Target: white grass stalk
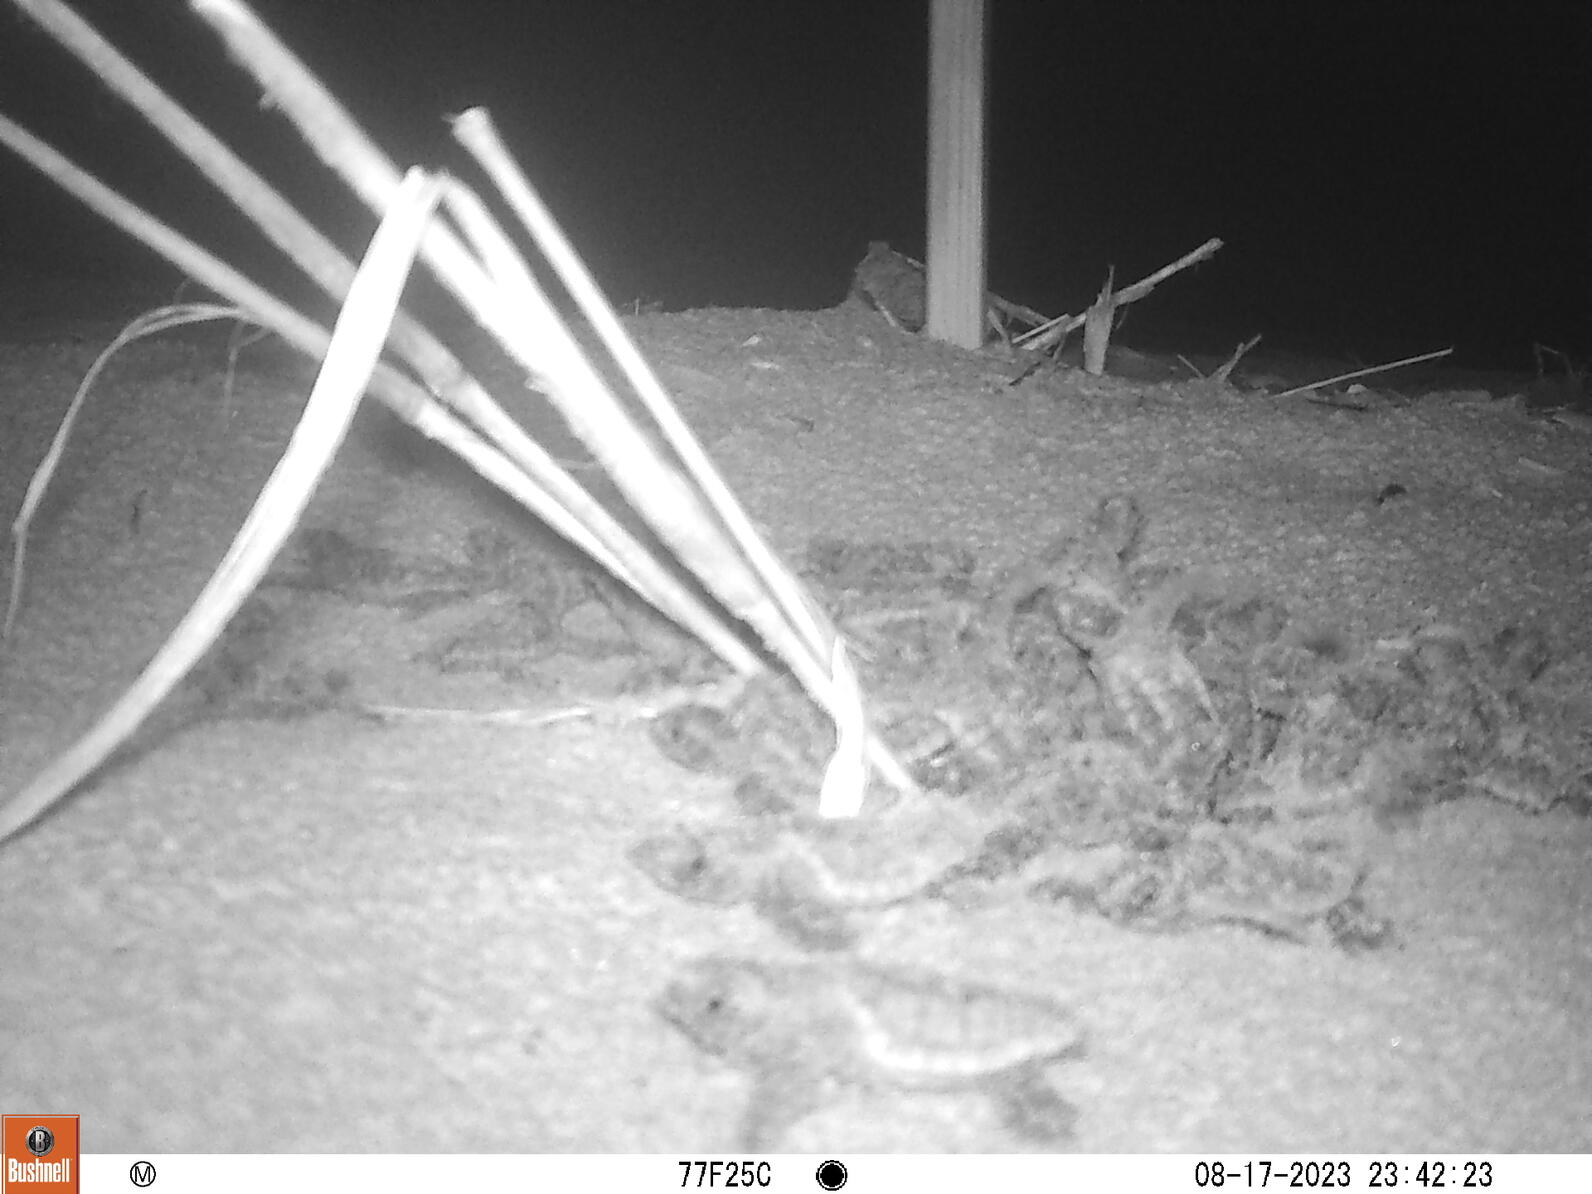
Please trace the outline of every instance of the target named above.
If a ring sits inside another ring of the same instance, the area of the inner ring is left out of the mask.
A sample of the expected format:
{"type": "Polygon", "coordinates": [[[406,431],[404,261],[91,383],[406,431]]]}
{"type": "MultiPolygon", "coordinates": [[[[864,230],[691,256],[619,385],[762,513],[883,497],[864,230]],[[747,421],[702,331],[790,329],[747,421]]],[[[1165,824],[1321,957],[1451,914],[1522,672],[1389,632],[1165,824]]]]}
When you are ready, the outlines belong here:
{"type": "Polygon", "coordinates": [[[637,395],[716,513],[780,603],[781,611],[801,632],[809,651],[822,658],[832,652],[835,633],[826,616],[812,607],[802,590],[766,544],[676,408],[656,375],[606,301],[596,283],[538,193],[504,146],[487,111],[472,107],[453,120],[454,135],[476,158],[570,293],[637,395]]]}
{"type": "Polygon", "coordinates": [[[0,810],[0,840],[18,831],[94,771],[131,734],[213,644],[262,577],[302,513],[321,475],[342,443],[379,356],[427,221],[436,207],[441,188],[440,181],[417,170],[409,175],[372,241],[364,265],[358,271],[315,384],[292,438],[227,552],[187,614],[133,684],[91,728],[0,810]]]}
{"type": "MultiPolygon", "coordinates": [[[[653,507],[684,512],[669,525],[685,539],[686,564],[695,565],[692,553],[712,530],[711,520],[702,519],[702,503],[688,483],[657,457],[639,431],[630,423],[551,306],[522,265],[503,267],[495,278],[457,236],[439,223],[431,228],[422,247],[425,262],[474,317],[528,372],[531,382],[561,404],[559,410],[610,475],[644,515],[653,507]],[[509,278],[520,279],[511,296],[504,291],[509,278]]],[[[381,211],[397,178],[395,169],[334,98],[244,5],[233,0],[192,0],[192,8],[217,29],[231,55],[271,96],[274,106],[291,121],[312,151],[347,183],[372,210],[381,211]]],[[[456,215],[469,200],[456,191],[449,198],[456,215]]]]}
{"type": "Polygon", "coordinates": [[[1273,397],[1277,400],[1284,399],[1331,385],[1418,363],[1422,363],[1446,357],[1455,352],[1452,346],[1447,348],[1407,357],[1390,362],[1361,368],[1342,373],[1281,392],[1273,397]]]}
{"type": "Polygon", "coordinates": [[[33,473],[18,514],[12,523],[13,545],[13,573],[5,617],[0,629],[0,640],[8,640],[14,628],[24,586],[27,536],[32,519],[58,467],[78,415],[101,372],[114,354],[136,340],[178,326],[218,319],[238,319],[243,313],[239,308],[208,304],[185,304],[164,307],[142,314],[127,325],[97,357],[77,389],[43,459],[33,473]]]}
{"type": "MultiPolygon", "coordinates": [[[[416,383],[387,364],[379,364],[372,378],[372,392],[401,418],[463,457],[478,473],[530,509],[554,529],[601,563],[615,557],[613,570],[623,570],[613,553],[634,542],[633,537],[538,445],[515,426],[522,451],[513,456],[497,450],[440,405],[416,383]]],[[[96,212],[160,254],[185,273],[237,304],[254,320],[318,362],[324,356],[330,336],[325,329],[149,213],[125,199],[9,119],[0,114],[0,141],[96,212]]],[[[761,666],[743,642],[667,571],[653,563],[657,586],[666,594],[678,592],[680,613],[671,613],[731,666],[746,674],[761,666]]],[[[455,360],[448,388],[452,394],[475,392],[491,402],[455,360]]],[[[633,562],[645,552],[632,547],[632,569],[645,570],[650,564],[633,562]]]]}
{"type": "Polygon", "coordinates": [[[453,121],[454,136],[472,153],[526,229],[624,374],[634,392],[767,592],[776,599],[774,609],[757,602],[737,611],[752,621],[764,638],[791,666],[809,692],[839,720],[841,706],[861,705],[860,692],[836,692],[844,676],[823,666],[836,652],[837,634],[826,616],[807,599],[803,588],[765,543],[669,397],[531,183],[510,156],[486,111],[475,107],[453,121]],[[801,641],[789,644],[781,641],[793,625],[801,641]]]}
{"type": "MultiPolygon", "coordinates": [[[[522,264],[500,265],[488,272],[445,226],[435,224],[421,249],[427,265],[473,316],[527,371],[533,384],[544,391],[614,481],[695,574],[725,605],[758,629],[764,640],[824,706],[832,711],[838,703],[823,662],[816,662],[803,634],[776,613],[781,604],[746,563],[734,540],[726,537],[697,488],[659,456],[618,404],[522,264]],[[505,302],[504,286],[513,287],[505,302]]],[[[374,147],[341,105],[239,0],[190,0],[193,9],[217,29],[234,60],[254,77],[319,158],[337,173],[368,204],[378,211],[395,173],[392,163],[374,147]]],[[[489,219],[475,221],[470,211],[480,204],[465,192],[449,192],[449,204],[456,220],[471,220],[476,240],[505,239],[489,219]]],[[[875,744],[870,754],[895,786],[911,790],[913,783],[888,752],[875,744]]]]}
{"type": "MultiPolygon", "coordinates": [[[[750,625],[837,720],[843,744],[855,746],[862,698],[831,625],[757,536],[627,337],[610,335],[618,324],[545,212],[526,221],[545,256],[554,260],[572,294],[589,293],[588,319],[610,328],[604,335],[678,459],[666,460],[628,417],[472,191],[450,182],[442,190],[454,218],[469,225],[476,252],[490,256],[489,269],[438,219],[422,233],[421,256],[437,276],[542,388],[637,509],[698,579],[750,625]]],[[[392,343],[432,390],[465,416],[490,444],[429,399],[411,380],[384,365],[376,365],[371,391],[419,429],[449,446],[745,674],[762,667],[731,621],[699,597],[602,508],[495,404],[435,337],[399,312],[391,332],[392,343]]],[[[312,225],[57,0],[15,0],[125,96],[318,284],[337,296],[351,266],[312,225]]],[[[233,56],[252,73],[309,144],[378,214],[387,209],[399,184],[397,172],[315,78],[237,0],[190,0],[195,10],[218,29],[233,56]]],[[[78,194],[307,352],[325,343],[326,332],[98,183],[79,179],[78,194]]],[[[837,757],[825,782],[823,808],[830,812],[859,804],[866,767],[837,757]]],[[[913,781],[874,736],[864,737],[869,758],[894,785],[910,791],[913,781]]],[[[0,137],[18,143],[28,137],[6,121],[0,137]]]]}
{"type": "Polygon", "coordinates": [[[836,747],[826,768],[820,787],[818,807],[820,816],[830,818],[850,818],[859,816],[867,785],[867,769],[870,752],[870,736],[862,699],[861,687],[850,664],[844,638],[835,635],[829,669],[834,685],[833,717],[837,733],[836,747]]]}
{"type": "MultiPolygon", "coordinates": [[[[392,344],[434,393],[471,422],[532,480],[511,476],[493,456],[487,478],[508,490],[554,529],[701,640],[738,672],[753,672],[762,666],[738,635],[581,487],[561,466],[504,413],[450,351],[425,328],[400,312],[391,335],[392,344]]],[[[345,256],[283,197],[59,0],[12,0],[134,107],[249,219],[338,303],[343,299],[354,268],[345,256]]],[[[186,271],[236,301],[239,274],[210,258],[202,265],[190,243],[174,253],[179,236],[81,172],[15,125],[16,134],[58,165],[40,167],[67,187],[73,175],[92,184],[97,196],[75,193],[186,271]]],[[[359,152],[360,174],[382,198],[371,206],[379,216],[397,183],[397,170],[338,108],[335,112],[344,143],[359,152]]],[[[453,445],[462,433],[427,406],[429,400],[410,384],[396,405],[389,385],[376,394],[425,434],[453,445]]],[[[279,45],[277,54],[333,108],[336,101],[279,45]]],[[[269,318],[255,312],[258,321],[280,332],[292,310],[277,301],[269,318]]],[[[244,10],[245,24],[267,38],[271,36],[244,10]]],[[[314,356],[319,361],[327,335],[322,329],[314,356]]],[[[465,440],[478,456],[478,444],[465,440]]]]}

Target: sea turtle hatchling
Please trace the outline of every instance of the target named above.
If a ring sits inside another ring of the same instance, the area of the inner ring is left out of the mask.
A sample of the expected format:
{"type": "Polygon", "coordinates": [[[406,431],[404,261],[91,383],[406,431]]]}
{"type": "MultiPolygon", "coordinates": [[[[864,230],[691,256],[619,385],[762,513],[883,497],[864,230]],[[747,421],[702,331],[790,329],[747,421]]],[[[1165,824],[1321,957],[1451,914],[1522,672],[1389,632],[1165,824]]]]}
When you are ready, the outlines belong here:
{"type": "Polygon", "coordinates": [[[1359,895],[1365,871],[1355,851],[1330,835],[1314,836],[1278,825],[1226,825],[1214,822],[1183,824],[1163,820],[1140,822],[1119,846],[1087,853],[1051,854],[1052,873],[1034,884],[1030,893],[1039,900],[1078,903],[1120,924],[1151,931],[1179,931],[1204,925],[1226,924],[1258,930],[1270,936],[1305,943],[1323,937],[1344,950],[1377,949],[1392,940],[1390,925],[1367,908],[1359,895]]]}
{"type": "Polygon", "coordinates": [[[1251,761],[1243,782],[1222,798],[1218,814],[1232,817],[1257,806],[1296,820],[1346,808],[1367,807],[1387,822],[1405,819],[1430,805],[1468,794],[1485,795],[1530,812],[1541,812],[1574,791],[1575,755],[1556,709],[1533,690],[1548,657],[1547,643],[1539,633],[1511,627],[1480,644],[1453,627],[1429,627],[1405,638],[1384,640],[1325,670],[1297,692],[1265,753],[1251,761]]]}
{"type": "Polygon", "coordinates": [[[986,830],[968,809],[947,802],[924,800],[854,821],[827,821],[797,816],[744,817],[723,825],[675,828],[643,838],[628,849],[627,859],[659,887],[687,901],[718,907],[749,906],[790,940],[808,950],[836,950],[855,945],[856,933],[848,915],[855,911],[888,907],[914,898],[975,846],[986,830]]]}
{"type": "Polygon", "coordinates": [[[654,1002],[654,1009],[700,1049],[752,1074],[753,1086],[737,1143],[750,1151],[771,1151],[791,1126],[820,1106],[835,1085],[906,1091],[980,1091],[995,1099],[1006,1126],[1025,1139],[1053,1144],[1071,1136],[1076,1111],[1048,1084],[1046,1064],[1082,1053],[1082,1033],[1072,1010],[1050,997],[867,962],[771,962],[711,954],[688,962],[654,1002]]]}

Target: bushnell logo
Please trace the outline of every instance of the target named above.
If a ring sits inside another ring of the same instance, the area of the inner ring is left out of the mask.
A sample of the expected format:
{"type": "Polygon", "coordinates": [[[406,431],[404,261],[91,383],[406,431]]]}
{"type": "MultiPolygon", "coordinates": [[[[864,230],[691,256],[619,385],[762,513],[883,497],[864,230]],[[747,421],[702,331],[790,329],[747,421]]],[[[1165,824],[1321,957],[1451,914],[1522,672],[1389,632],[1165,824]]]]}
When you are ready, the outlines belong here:
{"type": "Polygon", "coordinates": [[[79,1194],[79,1121],[76,1115],[34,1115],[0,1115],[0,1194],[79,1194]]]}

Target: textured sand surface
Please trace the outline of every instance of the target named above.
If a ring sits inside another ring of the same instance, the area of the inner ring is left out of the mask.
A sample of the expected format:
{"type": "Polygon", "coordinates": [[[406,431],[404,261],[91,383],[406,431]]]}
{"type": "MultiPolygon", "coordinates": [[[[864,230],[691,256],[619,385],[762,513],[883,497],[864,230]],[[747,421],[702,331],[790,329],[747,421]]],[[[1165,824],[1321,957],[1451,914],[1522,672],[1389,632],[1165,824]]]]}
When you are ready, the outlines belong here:
{"type": "MultiPolygon", "coordinates": [[[[0,1106],[80,1112],[87,1151],[706,1151],[729,1143],[746,1081],[695,1050],[647,1008],[680,959],[710,950],[787,951],[751,915],[692,907],[657,892],[622,856],[635,837],[723,799],[722,786],[669,765],[624,718],[525,728],[432,722],[394,727],[330,712],[290,721],[162,721],[35,829],[0,848],[0,1106]]],[[[1558,648],[1557,683],[1584,694],[1592,664],[1592,438],[1475,394],[1347,411],[1177,383],[1051,373],[1012,389],[1013,361],[920,342],[851,305],[827,312],[713,311],[643,317],[631,325],[713,457],[777,549],[796,554],[814,534],[962,542],[990,561],[1011,560],[1084,518],[1104,492],[1132,490],[1150,513],[1148,558],[1209,568],[1362,633],[1395,634],[1436,620],[1482,630],[1525,619],[1545,628],[1558,648]]],[[[1032,986],[1068,1001],[1086,1026],[1088,1057],[1055,1069],[1056,1083],[1078,1107],[1081,1151],[1543,1151],[1592,1149],[1592,821],[1560,809],[1533,817],[1490,802],[1456,801],[1377,841],[1368,893],[1399,927],[1400,947],[1355,957],[1220,929],[1166,937],[1140,936],[1069,911],[956,913],[938,906],[880,917],[865,933],[866,955],[1032,986]]],[[[34,536],[27,609],[0,666],[0,792],[13,791],[136,673],[198,591],[276,459],[310,384],[307,368],[265,348],[246,350],[228,390],[224,344],[212,336],[136,345],[111,366],[88,408],[34,536]]],[[[373,410],[364,415],[303,520],[367,544],[449,559],[471,527],[540,533],[457,467],[373,410]]],[[[479,674],[440,675],[415,661],[452,623],[333,598],[294,600],[278,649],[345,675],[368,700],[469,708],[554,706],[580,695],[479,674]]],[[[0,510],[11,513],[77,381],[104,339],[102,323],[29,323],[0,338],[0,510]]],[[[846,1093],[791,1132],[791,1149],[1001,1151],[1017,1147],[978,1098],[846,1093]]]]}

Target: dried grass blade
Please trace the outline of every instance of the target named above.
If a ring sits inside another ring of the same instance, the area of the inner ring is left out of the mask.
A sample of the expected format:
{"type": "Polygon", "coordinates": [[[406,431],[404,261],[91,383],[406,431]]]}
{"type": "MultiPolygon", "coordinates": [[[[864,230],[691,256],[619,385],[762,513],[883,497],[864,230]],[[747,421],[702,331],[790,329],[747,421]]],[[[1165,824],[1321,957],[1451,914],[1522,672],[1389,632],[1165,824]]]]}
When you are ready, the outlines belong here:
{"type": "Polygon", "coordinates": [[[183,304],[159,308],[142,314],[129,323],[97,357],[79,385],[43,459],[33,474],[12,527],[14,552],[12,580],[4,622],[0,629],[0,640],[9,639],[19,610],[24,583],[27,535],[33,517],[64,454],[66,444],[80,412],[99,375],[112,357],[122,348],[138,339],[178,326],[218,319],[238,319],[243,313],[239,308],[208,304],[183,304]]]}
{"type": "MultiPolygon", "coordinates": [[[[607,388],[521,262],[487,268],[446,228],[437,224],[426,238],[422,256],[438,278],[529,374],[530,380],[547,394],[613,480],[686,565],[729,608],[753,625],[827,709],[837,704],[824,663],[806,645],[812,635],[795,631],[792,621],[778,613],[781,604],[746,561],[694,484],[658,455],[607,388]]],[[[255,78],[316,154],[368,204],[379,204],[393,174],[391,163],[376,150],[338,102],[239,0],[190,0],[194,9],[217,29],[233,58],[255,78]]],[[[448,194],[455,219],[472,222],[477,245],[489,239],[507,242],[473,194],[461,188],[448,194]]],[[[910,778],[877,742],[870,753],[895,785],[911,789],[910,778]]],[[[813,610],[806,609],[804,621],[815,625],[813,610]]]]}
{"type": "MultiPolygon", "coordinates": [[[[697,636],[738,672],[751,673],[763,666],[738,635],[708,607],[490,399],[451,352],[425,328],[400,312],[392,330],[393,346],[438,395],[496,444],[496,452],[431,406],[431,398],[384,366],[377,374],[376,395],[418,430],[455,450],[487,478],[528,507],[557,532],[629,584],[697,636]]],[[[35,20],[133,106],[316,283],[341,302],[354,269],[348,259],[258,175],[58,0],[16,0],[35,20]]],[[[97,210],[219,292],[236,298],[247,280],[91,178],[13,124],[18,151],[97,210]],[[87,182],[73,186],[73,173],[87,182]]],[[[250,307],[256,318],[319,361],[327,338],[324,330],[288,329],[289,321],[307,322],[275,299],[268,313],[250,307]]],[[[348,143],[355,146],[374,185],[389,183],[377,213],[398,183],[396,168],[346,118],[348,143]]]]}
{"type": "Polygon", "coordinates": [[[305,507],[316,484],[345,437],[350,421],[375,367],[426,224],[437,205],[441,184],[437,179],[417,170],[404,182],[399,198],[377,231],[339,320],[316,383],[288,446],[228,550],[193,605],[138,678],[105,714],[0,810],[0,841],[18,831],[91,773],[119,746],[208,650],[264,574],[305,507]]]}

